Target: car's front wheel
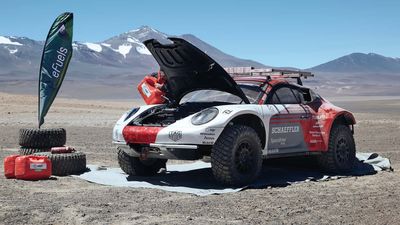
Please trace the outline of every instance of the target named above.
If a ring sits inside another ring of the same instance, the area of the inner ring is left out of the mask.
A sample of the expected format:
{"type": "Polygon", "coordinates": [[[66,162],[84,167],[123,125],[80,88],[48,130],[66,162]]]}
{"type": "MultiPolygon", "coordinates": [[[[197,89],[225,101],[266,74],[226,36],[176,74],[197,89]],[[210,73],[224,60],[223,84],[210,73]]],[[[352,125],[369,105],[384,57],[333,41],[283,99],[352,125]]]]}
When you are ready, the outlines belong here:
{"type": "Polygon", "coordinates": [[[213,174],[216,180],[224,184],[235,186],[249,184],[257,178],[262,168],[262,156],[261,145],[259,137],[255,130],[247,126],[239,125],[233,125],[226,128],[220,136],[214,145],[211,154],[211,162],[213,174]]]}
{"type": "Polygon", "coordinates": [[[167,160],[165,159],[150,159],[142,160],[137,157],[133,157],[129,155],[124,151],[120,149],[118,151],[118,162],[120,167],[125,173],[129,175],[146,176],[152,176],[158,173],[162,168],[166,168],[166,164],[167,160]]]}
{"type": "Polygon", "coordinates": [[[348,126],[339,124],[340,125],[333,125],[333,128],[331,130],[329,141],[328,151],[323,153],[318,158],[318,162],[321,167],[325,170],[329,172],[336,173],[344,173],[349,172],[353,169],[356,159],[356,149],[354,140],[352,132],[348,126]]]}

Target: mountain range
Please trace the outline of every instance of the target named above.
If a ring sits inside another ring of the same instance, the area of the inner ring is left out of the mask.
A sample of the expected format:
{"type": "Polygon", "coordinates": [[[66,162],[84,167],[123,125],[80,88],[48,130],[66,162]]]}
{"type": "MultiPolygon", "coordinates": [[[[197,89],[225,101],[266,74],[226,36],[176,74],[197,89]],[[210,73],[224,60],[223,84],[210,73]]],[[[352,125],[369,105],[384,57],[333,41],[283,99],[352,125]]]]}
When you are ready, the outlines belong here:
{"type": "MultiPolygon", "coordinates": [[[[166,42],[169,35],[147,26],[143,26],[137,29],[126,32],[98,43],[82,42],[73,42],[74,51],[70,66],[60,94],[66,97],[85,98],[134,98],[138,97],[134,89],[143,76],[158,69],[158,65],[147,49],[141,42],[151,38],[157,39],[161,42],[166,42]]],[[[373,84],[374,77],[379,75],[381,84],[385,86],[388,82],[390,87],[384,87],[382,92],[374,92],[374,94],[396,94],[400,92],[397,86],[393,88],[393,79],[400,79],[400,59],[387,57],[372,53],[367,54],[361,53],[354,53],[308,69],[318,75],[316,79],[310,80],[309,85],[325,91],[331,89],[332,94],[350,94],[352,87],[356,87],[354,93],[369,94],[361,91],[360,83],[367,85],[373,84]]],[[[0,92],[26,93],[33,94],[37,92],[37,80],[41,55],[44,42],[30,39],[26,37],[0,36],[0,92]]],[[[270,67],[256,61],[238,58],[223,52],[191,34],[185,34],[175,37],[180,37],[190,42],[206,53],[223,66],[239,66],[270,67]]]]}
{"type": "MultiPolygon", "coordinates": [[[[84,78],[86,75],[90,77],[94,76],[98,78],[104,76],[125,73],[136,75],[142,75],[156,70],[158,66],[148,50],[142,43],[145,40],[153,38],[166,42],[168,35],[147,26],[143,26],[138,29],[129,31],[113,37],[99,43],[79,42],[73,42],[73,49],[74,51],[69,72],[74,73],[75,78],[84,78]]],[[[28,78],[36,77],[36,74],[31,74],[39,65],[44,42],[32,40],[25,37],[8,37],[0,36],[0,74],[13,73],[30,72],[28,78]]],[[[254,61],[241,59],[227,54],[204,42],[193,35],[187,34],[179,36],[189,41],[198,47],[224,66],[253,66],[258,67],[265,66],[260,63],[254,61]]]]}
{"type": "Polygon", "coordinates": [[[348,73],[361,73],[359,72],[368,73],[400,73],[400,58],[396,58],[386,57],[378,54],[372,53],[365,54],[363,53],[354,53],[344,56],[311,68],[308,70],[319,72],[325,72],[348,73]]]}

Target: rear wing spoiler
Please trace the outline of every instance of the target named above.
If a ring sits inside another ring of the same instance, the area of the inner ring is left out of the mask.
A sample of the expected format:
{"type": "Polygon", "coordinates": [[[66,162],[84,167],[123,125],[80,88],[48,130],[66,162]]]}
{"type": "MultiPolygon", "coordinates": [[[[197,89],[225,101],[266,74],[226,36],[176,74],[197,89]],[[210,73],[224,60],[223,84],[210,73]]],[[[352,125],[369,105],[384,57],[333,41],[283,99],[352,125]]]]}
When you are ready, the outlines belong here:
{"type": "Polygon", "coordinates": [[[291,78],[296,79],[298,84],[302,85],[301,77],[302,78],[306,79],[309,77],[313,77],[315,76],[311,72],[296,70],[279,69],[271,68],[262,68],[256,69],[253,67],[226,67],[228,68],[224,68],[227,72],[229,74],[232,76],[266,76],[269,81],[273,78],[291,78]]]}

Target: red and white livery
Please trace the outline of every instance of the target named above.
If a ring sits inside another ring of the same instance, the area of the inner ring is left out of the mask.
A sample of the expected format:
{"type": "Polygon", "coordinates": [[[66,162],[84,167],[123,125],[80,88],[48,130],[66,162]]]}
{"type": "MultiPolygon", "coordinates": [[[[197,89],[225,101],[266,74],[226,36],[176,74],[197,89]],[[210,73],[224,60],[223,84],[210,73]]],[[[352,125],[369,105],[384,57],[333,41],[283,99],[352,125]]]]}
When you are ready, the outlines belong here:
{"type": "Polygon", "coordinates": [[[301,79],[313,76],[310,72],[270,69],[254,69],[249,67],[223,68],[207,55],[183,39],[171,38],[171,44],[162,44],[153,39],[144,42],[166,75],[169,93],[167,104],[147,105],[132,109],[121,117],[114,127],[113,138],[119,149],[118,156],[120,167],[129,175],[153,175],[165,166],[167,159],[195,160],[210,157],[214,176],[219,182],[230,185],[242,185],[253,181],[260,173],[263,158],[283,157],[305,155],[314,155],[322,167],[331,172],[347,172],[352,168],[355,160],[355,146],[353,137],[355,120],[352,113],[336,106],[301,84],[301,79]]]}

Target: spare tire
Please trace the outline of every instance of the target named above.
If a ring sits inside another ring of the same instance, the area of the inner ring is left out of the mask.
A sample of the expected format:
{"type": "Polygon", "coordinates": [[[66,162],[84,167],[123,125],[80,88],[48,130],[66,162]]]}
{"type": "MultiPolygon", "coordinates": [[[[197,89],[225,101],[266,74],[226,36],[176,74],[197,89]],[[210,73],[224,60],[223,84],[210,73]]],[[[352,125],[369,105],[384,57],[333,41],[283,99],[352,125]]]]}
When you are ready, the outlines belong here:
{"type": "Polygon", "coordinates": [[[35,153],[44,152],[50,152],[51,149],[49,148],[32,148],[20,147],[19,151],[19,155],[31,155],[35,153]]]}
{"type": "Polygon", "coordinates": [[[52,163],[52,175],[61,176],[71,175],[75,175],[80,174],[86,171],[86,156],[84,153],[80,152],[67,153],[57,154],[53,154],[50,152],[42,152],[40,153],[36,153],[33,155],[47,156],[50,160],[52,163]]]}
{"type": "Polygon", "coordinates": [[[57,147],[65,145],[66,141],[66,132],[64,128],[42,129],[29,128],[27,129],[20,129],[19,132],[19,145],[23,147],[30,148],[46,148],[57,147]]]}

